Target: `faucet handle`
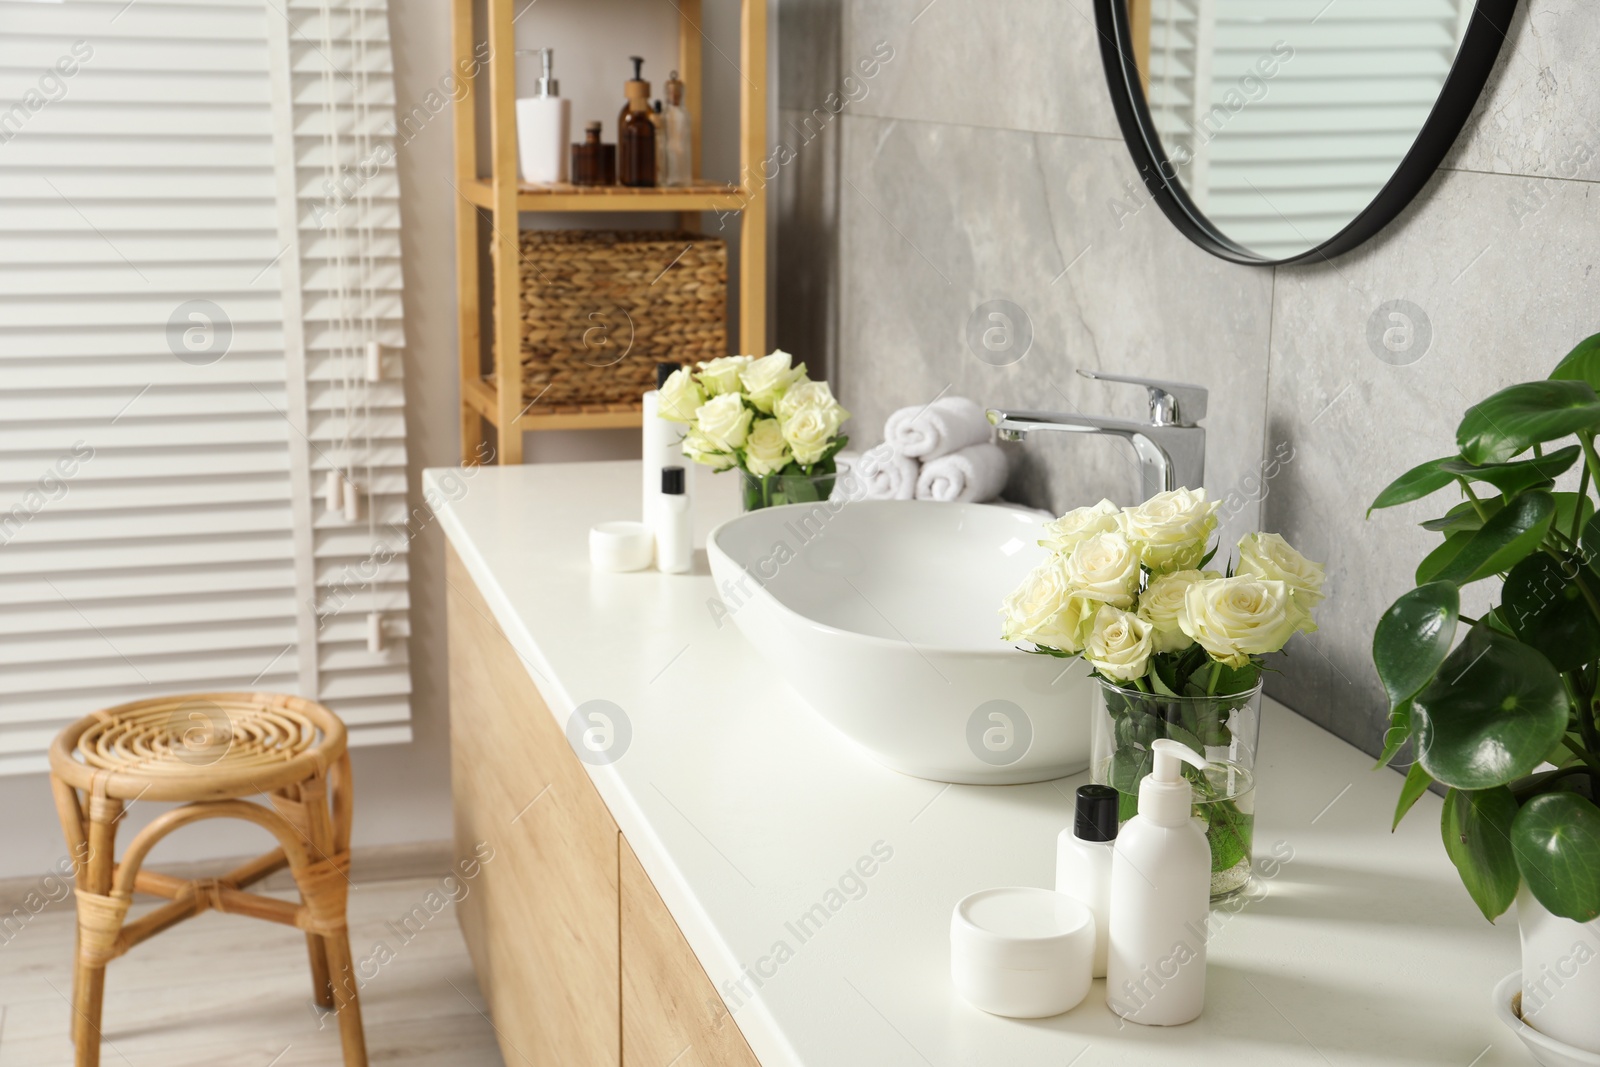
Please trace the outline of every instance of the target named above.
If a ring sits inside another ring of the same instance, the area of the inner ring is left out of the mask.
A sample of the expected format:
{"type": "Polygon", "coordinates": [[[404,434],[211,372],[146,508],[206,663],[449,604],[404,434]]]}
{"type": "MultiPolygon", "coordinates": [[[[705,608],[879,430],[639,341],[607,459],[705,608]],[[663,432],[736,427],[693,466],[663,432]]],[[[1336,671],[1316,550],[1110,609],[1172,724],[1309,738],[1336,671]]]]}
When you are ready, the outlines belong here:
{"type": "Polygon", "coordinates": [[[1144,386],[1149,392],[1151,425],[1195,426],[1207,414],[1208,390],[1203,386],[1130,376],[1117,375],[1079,368],[1077,372],[1080,376],[1094,380],[1144,386]]]}

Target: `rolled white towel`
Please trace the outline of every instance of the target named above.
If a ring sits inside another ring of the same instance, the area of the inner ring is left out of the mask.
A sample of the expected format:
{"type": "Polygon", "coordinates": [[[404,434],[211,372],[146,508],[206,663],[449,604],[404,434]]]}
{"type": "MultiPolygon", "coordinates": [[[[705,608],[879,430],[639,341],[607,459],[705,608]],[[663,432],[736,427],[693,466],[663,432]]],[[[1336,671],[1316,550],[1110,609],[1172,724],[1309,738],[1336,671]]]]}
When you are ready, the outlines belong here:
{"type": "Polygon", "coordinates": [[[926,462],[958,451],[969,446],[991,441],[992,431],[983,406],[965,397],[942,397],[929,404],[903,408],[890,415],[885,424],[885,441],[902,455],[926,462]]]}
{"type": "Polygon", "coordinates": [[[1004,453],[997,445],[987,442],[970,446],[952,454],[924,463],[917,481],[916,499],[948,502],[982,502],[993,500],[1004,488],[1008,473],[1008,462],[1004,453]]]}
{"type": "Polygon", "coordinates": [[[834,496],[860,500],[910,500],[914,498],[919,470],[917,461],[900,454],[885,443],[876,446],[863,453],[846,452],[839,455],[840,476],[835,483],[834,496]]]}

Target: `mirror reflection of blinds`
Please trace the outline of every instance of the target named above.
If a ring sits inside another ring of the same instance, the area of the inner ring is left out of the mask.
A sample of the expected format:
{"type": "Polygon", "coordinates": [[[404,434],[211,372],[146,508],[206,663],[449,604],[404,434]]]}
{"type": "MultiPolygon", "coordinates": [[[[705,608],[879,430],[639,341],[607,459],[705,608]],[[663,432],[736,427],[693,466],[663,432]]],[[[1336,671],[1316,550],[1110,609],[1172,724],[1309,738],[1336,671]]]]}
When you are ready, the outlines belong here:
{"type": "MultiPolygon", "coordinates": [[[[259,0],[36,3],[0,0],[0,314],[0,774],[43,770],[43,750],[63,723],[102,706],[146,696],[207,689],[258,688],[319,695],[351,720],[355,744],[409,738],[404,555],[382,570],[318,629],[313,581],[332,588],[347,563],[371,553],[366,524],[330,523],[295,492],[295,453],[345,436],[332,400],[341,344],[318,297],[331,239],[313,225],[307,205],[319,178],[283,222],[284,162],[313,150],[297,135],[288,148],[280,130],[316,127],[320,102],[274,72],[271,24],[282,17],[259,0]],[[368,606],[384,612],[382,650],[367,652],[368,606]],[[287,418],[298,390],[310,409],[298,424],[287,418]],[[283,280],[301,277],[303,301],[294,301],[283,280]],[[294,378],[288,352],[304,345],[294,378]],[[306,321],[284,314],[304,302],[306,321]]],[[[372,325],[385,343],[385,380],[371,387],[356,459],[371,466],[378,521],[405,521],[397,214],[392,169],[370,185],[372,325]]],[[[371,45],[369,92],[391,110],[385,18],[380,3],[371,45]]]]}
{"type": "Polygon", "coordinates": [[[1194,160],[1179,168],[1180,179],[1199,207],[1230,237],[1266,257],[1290,256],[1333,235],[1364,208],[1397,167],[1427,117],[1450,69],[1470,14],[1468,0],[1333,0],[1156,0],[1152,19],[1151,108],[1169,155],[1181,144],[1194,160]],[[1168,38],[1161,37],[1165,14],[1172,25],[1168,38]],[[1262,76],[1262,61],[1273,73],[1262,76]]]}

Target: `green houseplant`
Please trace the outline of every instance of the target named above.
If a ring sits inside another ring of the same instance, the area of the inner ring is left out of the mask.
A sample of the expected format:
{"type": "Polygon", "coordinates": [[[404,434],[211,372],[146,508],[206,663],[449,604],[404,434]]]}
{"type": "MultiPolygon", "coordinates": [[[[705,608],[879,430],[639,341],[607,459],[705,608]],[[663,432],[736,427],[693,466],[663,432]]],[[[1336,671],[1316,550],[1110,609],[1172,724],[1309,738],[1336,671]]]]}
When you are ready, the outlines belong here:
{"type": "MultiPolygon", "coordinates": [[[[1600,909],[1600,789],[1600,523],[1593,498],[1600,481],[1599,333],[1580,343],[1545,380],[1515,384],[1468,408],[1456,432],[1457,453],[1412,467],[1381,492],[1371,509],[1398,506],[1455,486],[1463,500],[1421,525],[1442,535],[1444,541],[1418,564],[1415,588],[1395,601],[1376,626],[1372,656],[1388,697],[1390,723],[1379,765],[1387,764],[1409,740],[1415,758],[1401,790],[1395,826],[1435,781],[1447,787],[1442,820],[1444,847],[1476,905],[1492,921],[1518,900],[1524,936],[1524,1009],[1529,1005],[1529,907],[1577,924],[1573,936],[1592,936],[1600,909]],[[1484,581],[1499,582],[1498,603],[1474,619],[1461,612],[1461,590],[1484,581]],[[1557,491],[1562,476],[1576,491],[1557,491]]],[[[1586,1043],[1551,1031],[1541,1018],[1538,1028],[1564,1041],[1599,1051],[1600,1033],[1591,1028],[1586,1043]]]]}

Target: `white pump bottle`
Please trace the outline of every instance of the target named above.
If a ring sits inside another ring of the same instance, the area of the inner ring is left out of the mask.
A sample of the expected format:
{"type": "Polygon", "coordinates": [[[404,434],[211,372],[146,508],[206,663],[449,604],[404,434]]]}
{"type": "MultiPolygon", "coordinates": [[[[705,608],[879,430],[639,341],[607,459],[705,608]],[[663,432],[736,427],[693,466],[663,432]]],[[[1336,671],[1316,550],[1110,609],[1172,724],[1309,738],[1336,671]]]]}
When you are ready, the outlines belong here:
{"type": "Polygon", "coordinates": [[[1138,813],[1118,832],[1112,861],[1109,936],[1106,986],[1108,1007],[1129,1021],[1149,1025],[1179,1025],[1200,1016],[1204,1002],[1211,859],[1209,846],[1202,826],[1192,818],[1193,788],[1181,775],[1180,760],[1203,770],[1207,765],[1205,759],[1176,740],[1160,739],[1153,742],[1153,771],[1140,783],[1138,813]]]}

